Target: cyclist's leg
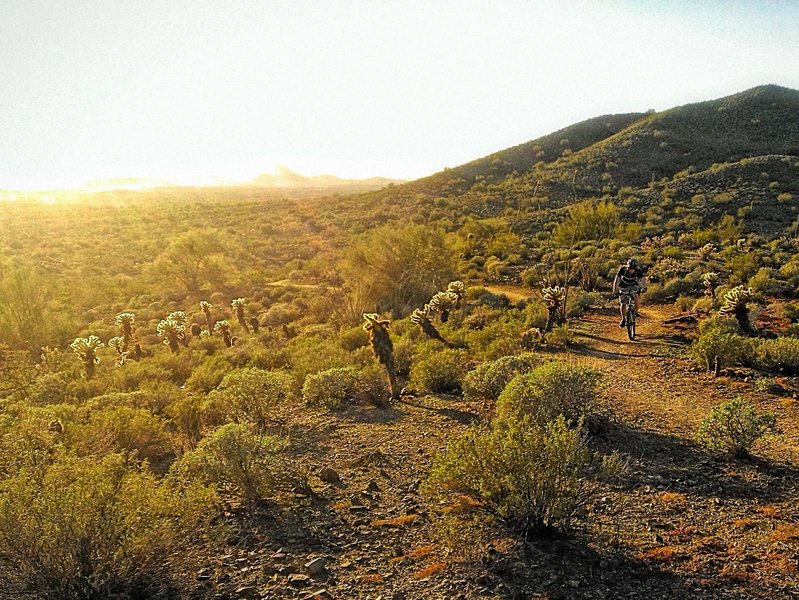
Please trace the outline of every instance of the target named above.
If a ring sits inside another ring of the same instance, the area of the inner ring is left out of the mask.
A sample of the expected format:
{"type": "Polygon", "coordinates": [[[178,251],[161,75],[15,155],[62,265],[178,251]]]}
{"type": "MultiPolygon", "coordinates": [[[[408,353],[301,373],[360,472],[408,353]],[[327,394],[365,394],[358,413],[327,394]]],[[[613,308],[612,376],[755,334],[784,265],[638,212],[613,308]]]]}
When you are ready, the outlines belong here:
{"type": "Polygon", "coordinates": [[[621,321],[619,326],[623,328],[626,322],[627,312],[627,306],[624,300],[624,296],[620,294],[619,298],[620,302],[620,307],[621,321]]]}
{"type": "Polygon", "coordinates": [[[640,295],[638,291],[636,291],[632,294],[635,304],[635,309],[636,315],[640,315],[640,295]]]}

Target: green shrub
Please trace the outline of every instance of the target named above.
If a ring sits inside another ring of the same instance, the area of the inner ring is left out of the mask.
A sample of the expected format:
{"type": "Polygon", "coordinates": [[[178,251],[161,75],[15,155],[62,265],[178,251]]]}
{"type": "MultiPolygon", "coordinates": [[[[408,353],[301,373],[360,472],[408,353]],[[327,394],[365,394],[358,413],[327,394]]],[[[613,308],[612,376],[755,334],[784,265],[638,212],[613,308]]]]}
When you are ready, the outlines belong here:
{"type": "Polygon", "coordinates": [[[790,375],[795,375],[799,374],[799,339],[792,337],[779,337],[775,339],[762,340],[757,344],[755,354],[755,364],[758,368],[770,371],[780,372],[790,375]]]}
{"type": "Polygon", "coordinates": [[[799,303],[794,302],[790,303],[783,304],[783,309],[785,317],[792,323],[799,322],[799,303]]]}
{"type": "Polygon", "coordinates": [[[530,352],[521,354],[506,356],[493,361],[484,362],[465,376],[463,383],[464,396],[468,399],[481,399],[496,400],[506,386],[516,375],[528,372],[541,364],[542,360],[540,356],[530,352]]]}
{"type": "Polygon", "coordinates": [[[289,373],[282,371],[270,371],[254,368],[235,369],[225,376],[217,389],[210,393],[207,400],[218,404],[229,412],[235,421],[240,422],[247,421],[253,423],[259,429],[265,428],[274,418],[274,408],[294,398],[295,381],[289,373]]]}
{"type": "Polygon", "coordinates": [[[737,397],[714,408],[706,419],[701,423],[697,435],[698,440],[708,448],[727,451],[737,457],[747,457],[755,442],[768,432],[776,432],[776,417],[771,413],[757,413],[752,405],[741,397],[737,397]]]}
{"type": "Polygon", "coordinates": [[[478,500],[481,506],[511,529],[525,536],[567,527],[597,489],[594,478],[614,472],[614,459],[602,459],[590,451],[580,426],[571,429],[561,415],[552,422],[538,424],[510,419],[497,420],[489,427],[471,429],[450,443],[445,452],[436,458],[430,475],[423,488],[424,494],[451,497],[462,495],[478,500]]]}
{"type": "Polygon", "coordinates": [[[306,405],[313,407],[322,407],[333,410],[338,409],[347,403],[352,401],[357,396],[359,383],[358,370],[353,367],[338,367],[307,375],[302,390],[302,398],[306,405]]]}
{"type": "Polygon", "coordinates": [[[219,428],[209,436],[201,440],[195,449],[187,453],[173,466],[172,475],[179,480],[197,478],[206,484],[215,486],[222,492],[234,495],[251,504],[271,498],[280,490],[292,489],[301,478],[298,469],[283,457],[286,442],[276,437],[257,433],[249,424],[230,423],[219,428]]]}
{"type": "Polygon", "coordinates": [[[195,546],[215,514],[212,491],[197,484],[180,486],[158,481],[151,474],[132,465],[121,455],[109,455],[99,460],[64,457],[45,467],[22,470],[18,475],[0,480],[0,560],[4,573],[0,589],[6,597],[75,600],[90,598],[173,598],[186,591],[185,582],[177,583],[177,578],[193,581],[194,566],[187,564],[188,551],[195,546]]]}
{"type": "Polygon", "coordinates": [[[233,370],[233,367],[223,355],[217,354],[207,358],[199,365],[195,367],[185,384],[186,389],[204,392],[209,392],[218,386],[227,374],[233,370]]]}
{"type": "Polygon", "coordinates": [[[452,349],[443,349],[424,355],[411,366],[410,377],[412,384],[432,393],[450,393],[457,394],[461,392],[463,379],[468,370],[468,356],[464,351],[452,349]]]}
{"type": "Polygon", "coordinates": [[[68,423],[65,427],[64,435],[69,444],[81,454],[101,456],[117,452],[135,452],[138,459],[145,460],[150,464],[155,472],[164,473],[175,457],[176,446],[174,437],[167,429],[165,421],[144,409],[121,405],[90,411],[88,415],[78,423],[68,423]]]}
{"type": "Polygon", "coordinates": [[[568,423],[574,424],[584,417],[591,419],[598,415],[599,411],[597,396],[597,389],[601,376],[600,372],[594,369],[561,362],[551,362],[535,368],[532,372],[516,376],[506,387],[499,397],[497,403],[497,418],[514,420],[529,419],[540,424],[553,420],[559,415],[563,415],[568,423]]]}
{"type": "Polygon", "coordinates": [[[549,346],[560,348],[564,348],[574,343],[575,336],[573,330],[565,322],[564,324],[554,327],[544,335],[544,342],[549,346]]]}
{"type": "Polygon", "coordinates": [[[752,359],[753,349],[751,340],[741,335],[739,327],[734,319],[720,318],[714,318],[705,322],[700,329],[700,337],[691,345],[691,355],[698,364],[709,371],[714,370],[717,359],[719,368],[723,368],[736,365],[748,365],[752,359]]]}
{"type": "Polygon", "coordinates": [[[308,374],[315,373],[335,367],[342,367],[349,366],[352,361],[351,354],[339,345],[337,340],[325,334],[312,334],[299,336],[290,340],[285,347],[290,357],[291,369],[298,381],[303,381],[308,374]]]}

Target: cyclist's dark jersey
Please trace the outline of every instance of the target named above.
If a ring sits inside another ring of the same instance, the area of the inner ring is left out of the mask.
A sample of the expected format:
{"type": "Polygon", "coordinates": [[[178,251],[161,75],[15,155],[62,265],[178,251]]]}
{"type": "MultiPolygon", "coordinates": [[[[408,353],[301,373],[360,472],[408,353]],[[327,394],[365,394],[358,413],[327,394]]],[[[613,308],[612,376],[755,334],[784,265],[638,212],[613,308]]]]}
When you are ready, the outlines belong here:
{"type": "Polygon", "coordinates": [[[626,266],[621,266],[617,275],[619,279],[619,288],[627,288],[638,285],[638,280],[644,277],[644,273],[640,267],[636,267],[631,274],[626,266]]]}

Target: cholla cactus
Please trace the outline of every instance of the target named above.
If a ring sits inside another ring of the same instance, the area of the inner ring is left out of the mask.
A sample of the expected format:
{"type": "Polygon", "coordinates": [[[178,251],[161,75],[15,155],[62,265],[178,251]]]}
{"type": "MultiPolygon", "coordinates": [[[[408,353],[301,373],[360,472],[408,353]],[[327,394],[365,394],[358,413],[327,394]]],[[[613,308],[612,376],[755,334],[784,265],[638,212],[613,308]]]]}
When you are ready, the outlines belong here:
{"type": "Polygon", "coordinates": [[[701,281],[704,287],[704,294],[712,299],[715,299],[715,292],[719,282],[719,278],[718,273],[714,272],[709,272],[701,275],[701,281]]]}
{"type": "Polygon", "coordinates": [[[410,321],[415,324],[420,326],[423,332],[429,337],[448,345],[448,343],[433,325],[431,317],[434,311],[432,311],[429,303],[422,309],[415,309],[410,317],[410,321]]]}
{"type": "Polygon", "coordinates": [[[115,363],[116,367],[120,367],[126,363],[129,353],[127,349],[128,347],[122,335],[109,339],[108,346],[115,349],[118,355],[117,361],[115,363]]]}
{"type": "Polygon", "coordinates": [[[260,328],[260,322],[259,322],[257,317],[253,316],[248,321],[251,328],[254,333],[258,333],[258,332],[260,328]]]}
{"type": "Polygon", "coordinates": [[[565,307],[566,296],[567,292],[565,287],[555,286],[542,288],[542,296],[547,307],[548,311],[548,316],[544,331],[549,333],[553,326],[562,324],[563,320],[563,311],[565,307]]]}
{"type": "Polygon", "coordinates": [[[213,332],[214,328],[215,322],[211,314],[211,310],[212,306],[209,302],[205,301],[201,301],[200,306],[205,318],[207,329],[209,332],[209,334],[213,332]]]}
{"type": "Polygon", "coordinates": [[[214,327],[214,331],[222,335],[225,345],[229,348],[233,346],[233,340],[231,334],[230,323],[226,320],[222,320],[215,323],[214,327]]]}
{"type": "Polygon", "coordinates": [[[246,320],[244,311],[244,307],[246,304],[245,298],[236,298],[231,302],[231,306],[234,310],[239,324],[245,331],[245,332],[249,333],[249,327],[246,320]]]}
{"type": "Polygon", "coordinates": [[[533,349],[542,343],[544,338],[543,331],[539,328],[535,327],[527,330],[521,335],[521,346],[527,349],[533,349]]]}
{"type": "Polygon", "coordinates": [[[369,341],[372,347],[374,354],[382,365],[383,364],[388,374],[391,392],[391,398],[397,401],[400,397],[400,391],[396,374],[396,367],[393,354],[393,345],[388,332],[390,325],[390,320],[384,319],[380,319],[379,315],[375,313],[364,313],[362,317],[366,320],[362,327],[369,335],[369,341]]]}
{"type": "Polygon", "coordinates": [[[705,261],[709,260],[716,250],[715,244],[708,243],[697,250],[697,256],[701,261],[705,261]]]}
{"type": "Polygon", "coordinates": [[[456,308],[460,308],[464,299],[466,290],[463,282],[458,280],[449,283],[446,291],[456,294],[458,296],[458,300],[456,308]]]}
{"type": "Polygon", "coordinates": [[[173,353],[179,352],[179,345],[185,337],[185,325],[178,320],[174,319],[171,316],[159,322],[157,326],[157,333],[159,337],[164,338],[163,343],[168,346],[173,353]]]}
{"type": "Polygon", "coordinates": [[[742,330],[746,333],[752,333],[752,328],[749,321],[749,316],[748,303],[754,299],[755,291],[750,287],[738,286],[724,294],[724,303],[718,314],[722,316],[732,316],[736,319],[742,330]]]}
{"type": "Polygon", "coordinates": [[[81,360],[84,365],[84,372],[83,374],[86,379],[91,379],[95,373],[95,367],[100,361],[96,354],[97,351],[105,346],[96,335],[91,335],[87,338],[76,338],[69,346],[81,360]]]}
{"type": "Polygon", "coordinates": [[[184,335],[179,338],[179,342],[185,347],[188,347],[189,339],[185,334],[189,326],[188,323],[188,318],[184,311],[174,311],[167,316],[167,320],[172,320],[178,323],[183,327],[183,331],[184,335]]]}
{"type": "Polygon", "coordinates": [[[115,325],[120,328],[122,344],[120,351],[118,345],[117,347],[120,352],[126,352],[132,340],[133,332],[133,325],[135,322],[135,314],[128,312],[119,313],[115,318],[115,325]]]}
{"type": "Polygon", "coordinates": [[[450,311],[460,307],[461,297],[457,293],[450,291],[436,293],[431,299],[426,308],[431,315],[438,312],[442,323],[447,322],[450,311]]]}
{"type": "Polygon", "coordinates": [[[655,249],[662,248],[665,244],[665,239],[661,236],[655,236],[651,237],[648,237],[642,242],[641,247],[642,251],[646,252],[650,250],[655,249]]]}
{"type": "Polygon", "coordinates": [[[664,282],[677,276],[683,271],[683,268],[679,262],[673,258],[669,257],[666,257],[659,260],[654,267],[654,272],[656,273],[660,280],[664,282]]]}

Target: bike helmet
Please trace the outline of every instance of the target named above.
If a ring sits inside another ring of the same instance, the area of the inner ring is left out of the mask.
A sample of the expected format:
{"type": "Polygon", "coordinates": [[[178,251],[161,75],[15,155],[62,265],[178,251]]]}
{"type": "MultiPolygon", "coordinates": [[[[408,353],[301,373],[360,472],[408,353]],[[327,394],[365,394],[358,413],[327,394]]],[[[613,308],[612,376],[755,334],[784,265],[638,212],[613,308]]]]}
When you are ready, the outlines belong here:
{"type": "Polygon", "coordinates": [[[636,267],[638,264],[636,259],[632,258],[631,258],[627,260],[626,265],[628,267],[636,267]]]}

